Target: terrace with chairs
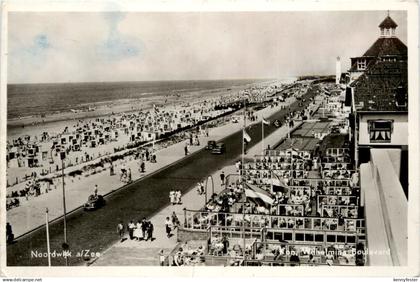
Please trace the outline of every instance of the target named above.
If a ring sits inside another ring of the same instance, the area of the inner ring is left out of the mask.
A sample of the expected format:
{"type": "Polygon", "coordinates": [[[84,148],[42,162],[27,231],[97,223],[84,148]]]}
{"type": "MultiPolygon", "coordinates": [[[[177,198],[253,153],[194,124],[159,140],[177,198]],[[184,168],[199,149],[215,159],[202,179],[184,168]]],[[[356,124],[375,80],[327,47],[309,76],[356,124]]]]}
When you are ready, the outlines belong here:
{"type": "Polygon", "coordinates": [[[367,261],[363,251],[367,248],[364,211],[360,204],[360,191],[358,173],[351,162],[349,148],[329,148],[317,160],[317,164],[313,163],[313,151],[281,150],[265,150],[264,155],[257,155],[251,161],[244,164],[240,175],[231,175],[224,191],[218,195],[214,195],[207,205],[200,210],[184,210],[184,223],[178,235],[180,239],[188,241],[192,234],[206,242],[200,262],[206,265],[275,265],[279,266],[300,265],[365,265],[367,261]]]}

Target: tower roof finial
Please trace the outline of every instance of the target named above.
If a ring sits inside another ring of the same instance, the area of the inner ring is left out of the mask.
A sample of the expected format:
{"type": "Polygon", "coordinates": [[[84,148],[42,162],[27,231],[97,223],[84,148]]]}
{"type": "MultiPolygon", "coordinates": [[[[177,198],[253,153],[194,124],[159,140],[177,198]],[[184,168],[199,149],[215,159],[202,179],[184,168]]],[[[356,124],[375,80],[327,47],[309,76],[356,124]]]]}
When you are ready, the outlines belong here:
{"type": "Polygon", "coordinates": [[[380,23],[379,27],[382,28],[396,28],[398,26],[394,21],[389,15],[389,11],[388,10],[388,14],[386,18],[380,23]]]}

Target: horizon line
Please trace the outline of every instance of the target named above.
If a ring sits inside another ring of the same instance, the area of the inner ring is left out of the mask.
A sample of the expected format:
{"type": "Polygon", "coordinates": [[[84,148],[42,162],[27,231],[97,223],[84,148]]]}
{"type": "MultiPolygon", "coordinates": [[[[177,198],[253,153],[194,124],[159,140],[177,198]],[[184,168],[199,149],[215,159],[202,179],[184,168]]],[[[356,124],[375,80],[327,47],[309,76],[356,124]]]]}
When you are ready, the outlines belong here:
{"type": "Polygon", "coordinates": [[[273,80],[285,78],[295,78],[311,76],[318,76],[322,77],[336,75],[334,74],[327,74],[323,75],[317,74],[306,74],[304,75],[296,75],[286,76],[274,78],[236,78],[216,79],[218,78],[212,79],[174,79],[152,80],[130,80],[124,81],[126,80],[116,81],[71,81],[49,82],[7,82],[7,85],[28,85],[49,84],[71,84],[94,83],[124,83],[147,82],[164,82],[187,81],[214,81],[243,80],[273,80]]]}

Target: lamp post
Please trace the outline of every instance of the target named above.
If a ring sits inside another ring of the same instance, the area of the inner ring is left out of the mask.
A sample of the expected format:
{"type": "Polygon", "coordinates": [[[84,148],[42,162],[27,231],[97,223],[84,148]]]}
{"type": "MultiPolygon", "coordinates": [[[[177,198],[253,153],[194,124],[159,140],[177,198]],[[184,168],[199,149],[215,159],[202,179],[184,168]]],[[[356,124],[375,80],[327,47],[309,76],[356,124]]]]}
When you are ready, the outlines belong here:
{"type": "Polygon", "coordinates": [[[51,267],[51,255],[50,248],[49,231],[49,218],[48,213],[49,211],[47,207],[46,210],[46,232],[47,246],[48,262],[48,266],[51,267]]]}
{"type": "Polygon", "coordinates": [[[205,202],[204,204],[206,207],[207,203],[207,182],[206,180],[205,189],[205,202]]]}
{"type": "Polygon", "coordinates": [[[244,195],[242,205],[242,223],[242,227],[243,245],[243,259],[245,262],[246,258],[246,244],[245,227],[245,206],[246,198],[245,187],[245,183],[243,179],[241,179],[241,183],[242,183],[244,189],[243,191],[244,195]]]}
{"type": "MultiPolygon", "coordinates": [[[[60,152],[60,155],[62,167],[62,182],[63,202],[63,210],[64,214],[63,218],[64,232],[64,242],[62,246],[64,251],[68,249],[67,237],[67,233],[66,214],[66,207],[65,192],[64,173],[64,162],[65,156],[66,158],[65,152],[60,152]]],[[[67,267],[68,265],[68,257],[69,256],[65,255],[65,263],[67,267]]]]}

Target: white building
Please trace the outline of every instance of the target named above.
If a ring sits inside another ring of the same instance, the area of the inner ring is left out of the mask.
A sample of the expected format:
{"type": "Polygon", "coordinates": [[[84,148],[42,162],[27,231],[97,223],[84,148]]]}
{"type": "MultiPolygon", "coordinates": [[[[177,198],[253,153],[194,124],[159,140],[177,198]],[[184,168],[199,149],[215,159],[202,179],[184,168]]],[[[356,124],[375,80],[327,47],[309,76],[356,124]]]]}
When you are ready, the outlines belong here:
{"type": "Polygon", "coordinates": [[[407,212],[408,190],[408,138],[407,47],[395,35],[396,24],[388,15],[380,25],[380,36],[374,44],[367,50],[363,56],[352,58],[352,66],[350,70],[350,84],[347,90],[347,100],[351,100],[352,114],[350,118],[352,130],[352,141],[354,145],[354,156],[356,165],[360,164],[361,205],[365,207],[365,213],[369,250],[389,250],[389,254],[381,254],[369,253],[369,266],[403,266],[407,264],[407,212]]]}

